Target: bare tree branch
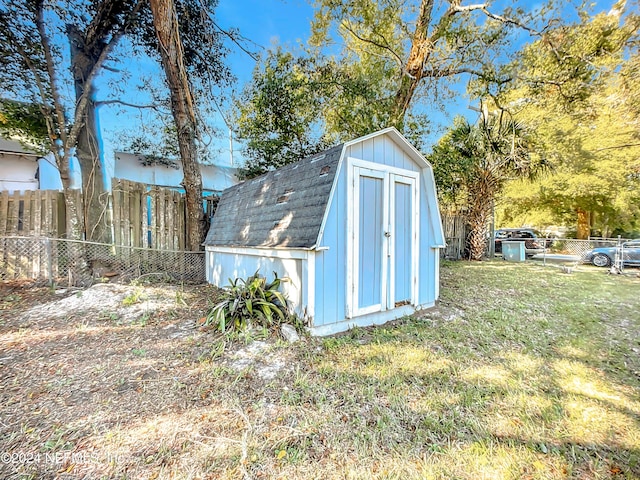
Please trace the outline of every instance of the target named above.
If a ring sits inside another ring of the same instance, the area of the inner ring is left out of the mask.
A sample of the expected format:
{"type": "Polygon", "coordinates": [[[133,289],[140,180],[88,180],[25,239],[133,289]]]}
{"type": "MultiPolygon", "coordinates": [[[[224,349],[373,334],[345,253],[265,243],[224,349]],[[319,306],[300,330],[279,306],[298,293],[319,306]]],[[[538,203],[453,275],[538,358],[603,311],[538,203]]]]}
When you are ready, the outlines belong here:
{"type": "Polygon", "coordinates": [[[151,109],[156,111],[163,112],[162,108],[158,105],[154,104],[149,104],[145,105],[135,104],[121,100],[112,99],[110,100],[106,100],[98,101],[94,102],[96,106],[100,106],[117,104],[128,107],[140,109],[151,109]]]}

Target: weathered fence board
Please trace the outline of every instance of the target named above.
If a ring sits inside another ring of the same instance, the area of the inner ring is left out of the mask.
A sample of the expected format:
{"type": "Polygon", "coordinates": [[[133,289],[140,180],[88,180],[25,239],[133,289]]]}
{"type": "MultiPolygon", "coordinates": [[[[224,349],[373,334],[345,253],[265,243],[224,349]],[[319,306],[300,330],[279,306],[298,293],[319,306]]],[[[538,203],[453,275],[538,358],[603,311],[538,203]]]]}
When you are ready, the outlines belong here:
{"type": "Polygon", "coordinates": [[[466,217],[461,214],[442,213],[441,215],[444,233],[447,244],[444,254],[446,258],[453,259],[459,259],[463,257],[466,242],[467,232],[466,217]]]}
{"type": "MultiPolygon", "coordinates": [[[[18,235],[31,236],[61,236],[65,230],[65,214],[64,197],[62,193],[57,191],[30,191],[9,193],[3,190],[0,194],[0,236],[14,236],[18,235]]],[[[75,191],[74,195],[79,195],[79,191],[75,191]]]]}
{"type": "Polygon", "coordinates": [[[114,179],[112,193],[113,223],[115,243],[119,245],[166,250],[183,250],[186,243],[184,195],[179,192],[156,186],[147,187],[146,185],[125,180],[114,179]]]}
{"type": "MultiPolygon", "coordinates": [[[[113,178],[109,212],[105,212],[108,222],[113,227],[114,245],[129,247],[151,248],[165,250],[184,250],[186,246],[186,205],[184,194],[170,189],[113,178]]],[[[65,199],[63,192],[38,190],[12,193],[0,192],[0,236],[26,236],[63,237],[66,230],[65,199]]],[[[206,215],[210,217],[217,204],[218,197],[203,198],[206,215]]],[[[80,206],[82,198],[80,191],[75,189],[72,193],[80,206]]]]}

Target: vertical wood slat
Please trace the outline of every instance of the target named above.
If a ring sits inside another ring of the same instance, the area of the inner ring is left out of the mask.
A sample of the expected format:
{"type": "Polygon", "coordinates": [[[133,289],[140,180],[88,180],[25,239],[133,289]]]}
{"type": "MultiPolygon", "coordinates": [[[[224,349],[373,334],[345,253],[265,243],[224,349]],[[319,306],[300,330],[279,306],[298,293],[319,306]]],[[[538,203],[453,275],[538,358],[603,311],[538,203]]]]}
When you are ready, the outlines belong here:
{"type": "Polygon", "coordinates": [[[131,242],[133,247],[140,247],[142,246],[141,242],[142,230],[140,222],[142,207],[141,201],[142,193],[139,185],[137,183],[131,193],[130,208],[131,206],[131,222],[130,220],[132,236],[131,242]]]}
{"type": "Polygon", "coordinates": [[[171,203],[172,216],[171,217],[171,250],[178,250],[178,244],[180,243],[178,231],[178,216],[180,213],[180,192],[173,192],[171,203]]]}
{"type": "Polygon", "coordinates": [[[149,213],[148,209],[149,195],[145,186],[141,187],[141,206],[142,212],[140,220],[140,227],[142,234],[142,247],[147,248],[149,247],[149,227],[150,229],[149,220],[149,213]]]}
{"type": "Polygon", "coordinates": [[[179,240],[180,236],[179,231],[179,218],[181,195],[179,192],[175,191],[173,192],[172,207],[172,218],[171,233],[172,237],[171,250],[179,250],[179,240]]]}
{"type": "Polygon", "coordinates": [[[37,237],[41,236],[42,228],[42,190],[36,190],[33,194],[33,235],[37,237]]]}
{"type": "Polygon", "coordinates": [[[15,194],[9,200],[7,231],[8,235],[17,235],[18,231],[18,217],[20,196],[15,194]]]}
{"type": "Polygon", "coordinates": [[[33,228],[33,235],[37,237],[41,236],[42,226],[42,191],[38,190],[34,191],[33,204],[33,217],[34,221],[33,228]]]}
{"type": "Polygon", "coordinates": [[[159,235],[158,228],[158,187],[152,186],[149,192],[149,196],[151,200],[151,210],[150,214],[151,222],[150,228],[151,234],[151,240],[150,247],[155,249],[160,248],[158,242],[159,235]]]}
{"type": "Polygon", "coordinates": [[[9,199],[9,195],[8,191],[2,191],[0,194],[0,235],[4,235],[7,233],[8,215],[9,199]]]}
{"type": "Polygon", "coordinates": [[[166,203],[165,198],[165,189],[158,189],[157,192],[158,196],[157,207],[158,222],[159,226],[158,231],[158,237],[157,248],[162,250],[166,250],[166,243],[165,220],[166,203]]]}
{"type": "Polygon", "coordinates": [[[41,232],[44,237],[49,235],[48,225],[50,218],[51,213],[50,211],[51,207],[50,206],[48,192],[43,192],[41,199],[41,213],[42,217],[41,228],[41,232]]]}
{"type": "Polygon", "coordinates": [[[123,238],[122,236],[123,245],[128,247],[131,246],[131,237],[130,214],[130,208],[131,190],[132,186],[131,182],[123,182],[123,187],[122,220],[123,238]]]}
{"type": "Polygon", "coordinates": [[[45,236],[51,236],[51,227],[53,220],[53,198],[48,191],[44,198],[44,204],[43,215],[44,223],[43,228],[45,236]]]}
{"type": "Polygon", "coordinates": [[[31,204],[32,200],[32,191],[26,190],[23,195],[22,221],[22,234],[29,236],[33,236],[33,224],[31,204]]]}
{"type": "Polygon", "coordinates": [[[177,249],[182,251],[186,249],[186,239],[185,216],[185,196],[181,194],[180,199],[178,206],[178,212],[177,216],[178,222],[178,226],[179,240],[177,249]]]}
{"type": "Polygon", "coordinates": [[[112,198],[113,220],[114,242],[116,246],[122,245],[121,217],[121,185],[123,181],[119,180],[114,183],[112,181],[112,198]]]}

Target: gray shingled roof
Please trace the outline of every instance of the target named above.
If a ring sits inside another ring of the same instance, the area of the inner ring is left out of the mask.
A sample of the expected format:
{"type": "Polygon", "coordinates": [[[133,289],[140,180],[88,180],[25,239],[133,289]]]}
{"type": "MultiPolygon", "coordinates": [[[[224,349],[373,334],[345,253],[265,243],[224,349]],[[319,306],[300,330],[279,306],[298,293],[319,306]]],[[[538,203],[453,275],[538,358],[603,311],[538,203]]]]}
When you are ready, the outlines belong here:
{"type": "Polygon", "coordinates": [[[306,248],[313,247],[317,239],[342,151],[343,144],[330,149],[256,178],[229,188],[223,192],[204,245],[254,247],[277,247],[306,248]]]}

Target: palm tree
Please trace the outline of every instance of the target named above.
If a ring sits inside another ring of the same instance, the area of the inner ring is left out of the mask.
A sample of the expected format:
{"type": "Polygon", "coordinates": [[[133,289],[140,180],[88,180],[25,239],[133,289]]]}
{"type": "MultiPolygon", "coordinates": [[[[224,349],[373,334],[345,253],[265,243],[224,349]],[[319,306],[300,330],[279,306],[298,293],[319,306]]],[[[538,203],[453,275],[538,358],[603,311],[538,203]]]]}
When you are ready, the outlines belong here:
{"type": "Polygon", "coordinates": [[[444,195],[463,197],[468,213],[468,222],[470,229],[467,240],[470,260],[481,260],[487,248],[487,228],[496,197],[501,193],[507,181],[519,178],[530,177],[544,166],[544,162],[531,156],[531,146],[523,125],[500,114],[483,115],[478,123],[471,125],[466,119],[456,118],[453,126],[435,147],[430,159],[434,166],[437,180],[449,190],[444,195]]]}

